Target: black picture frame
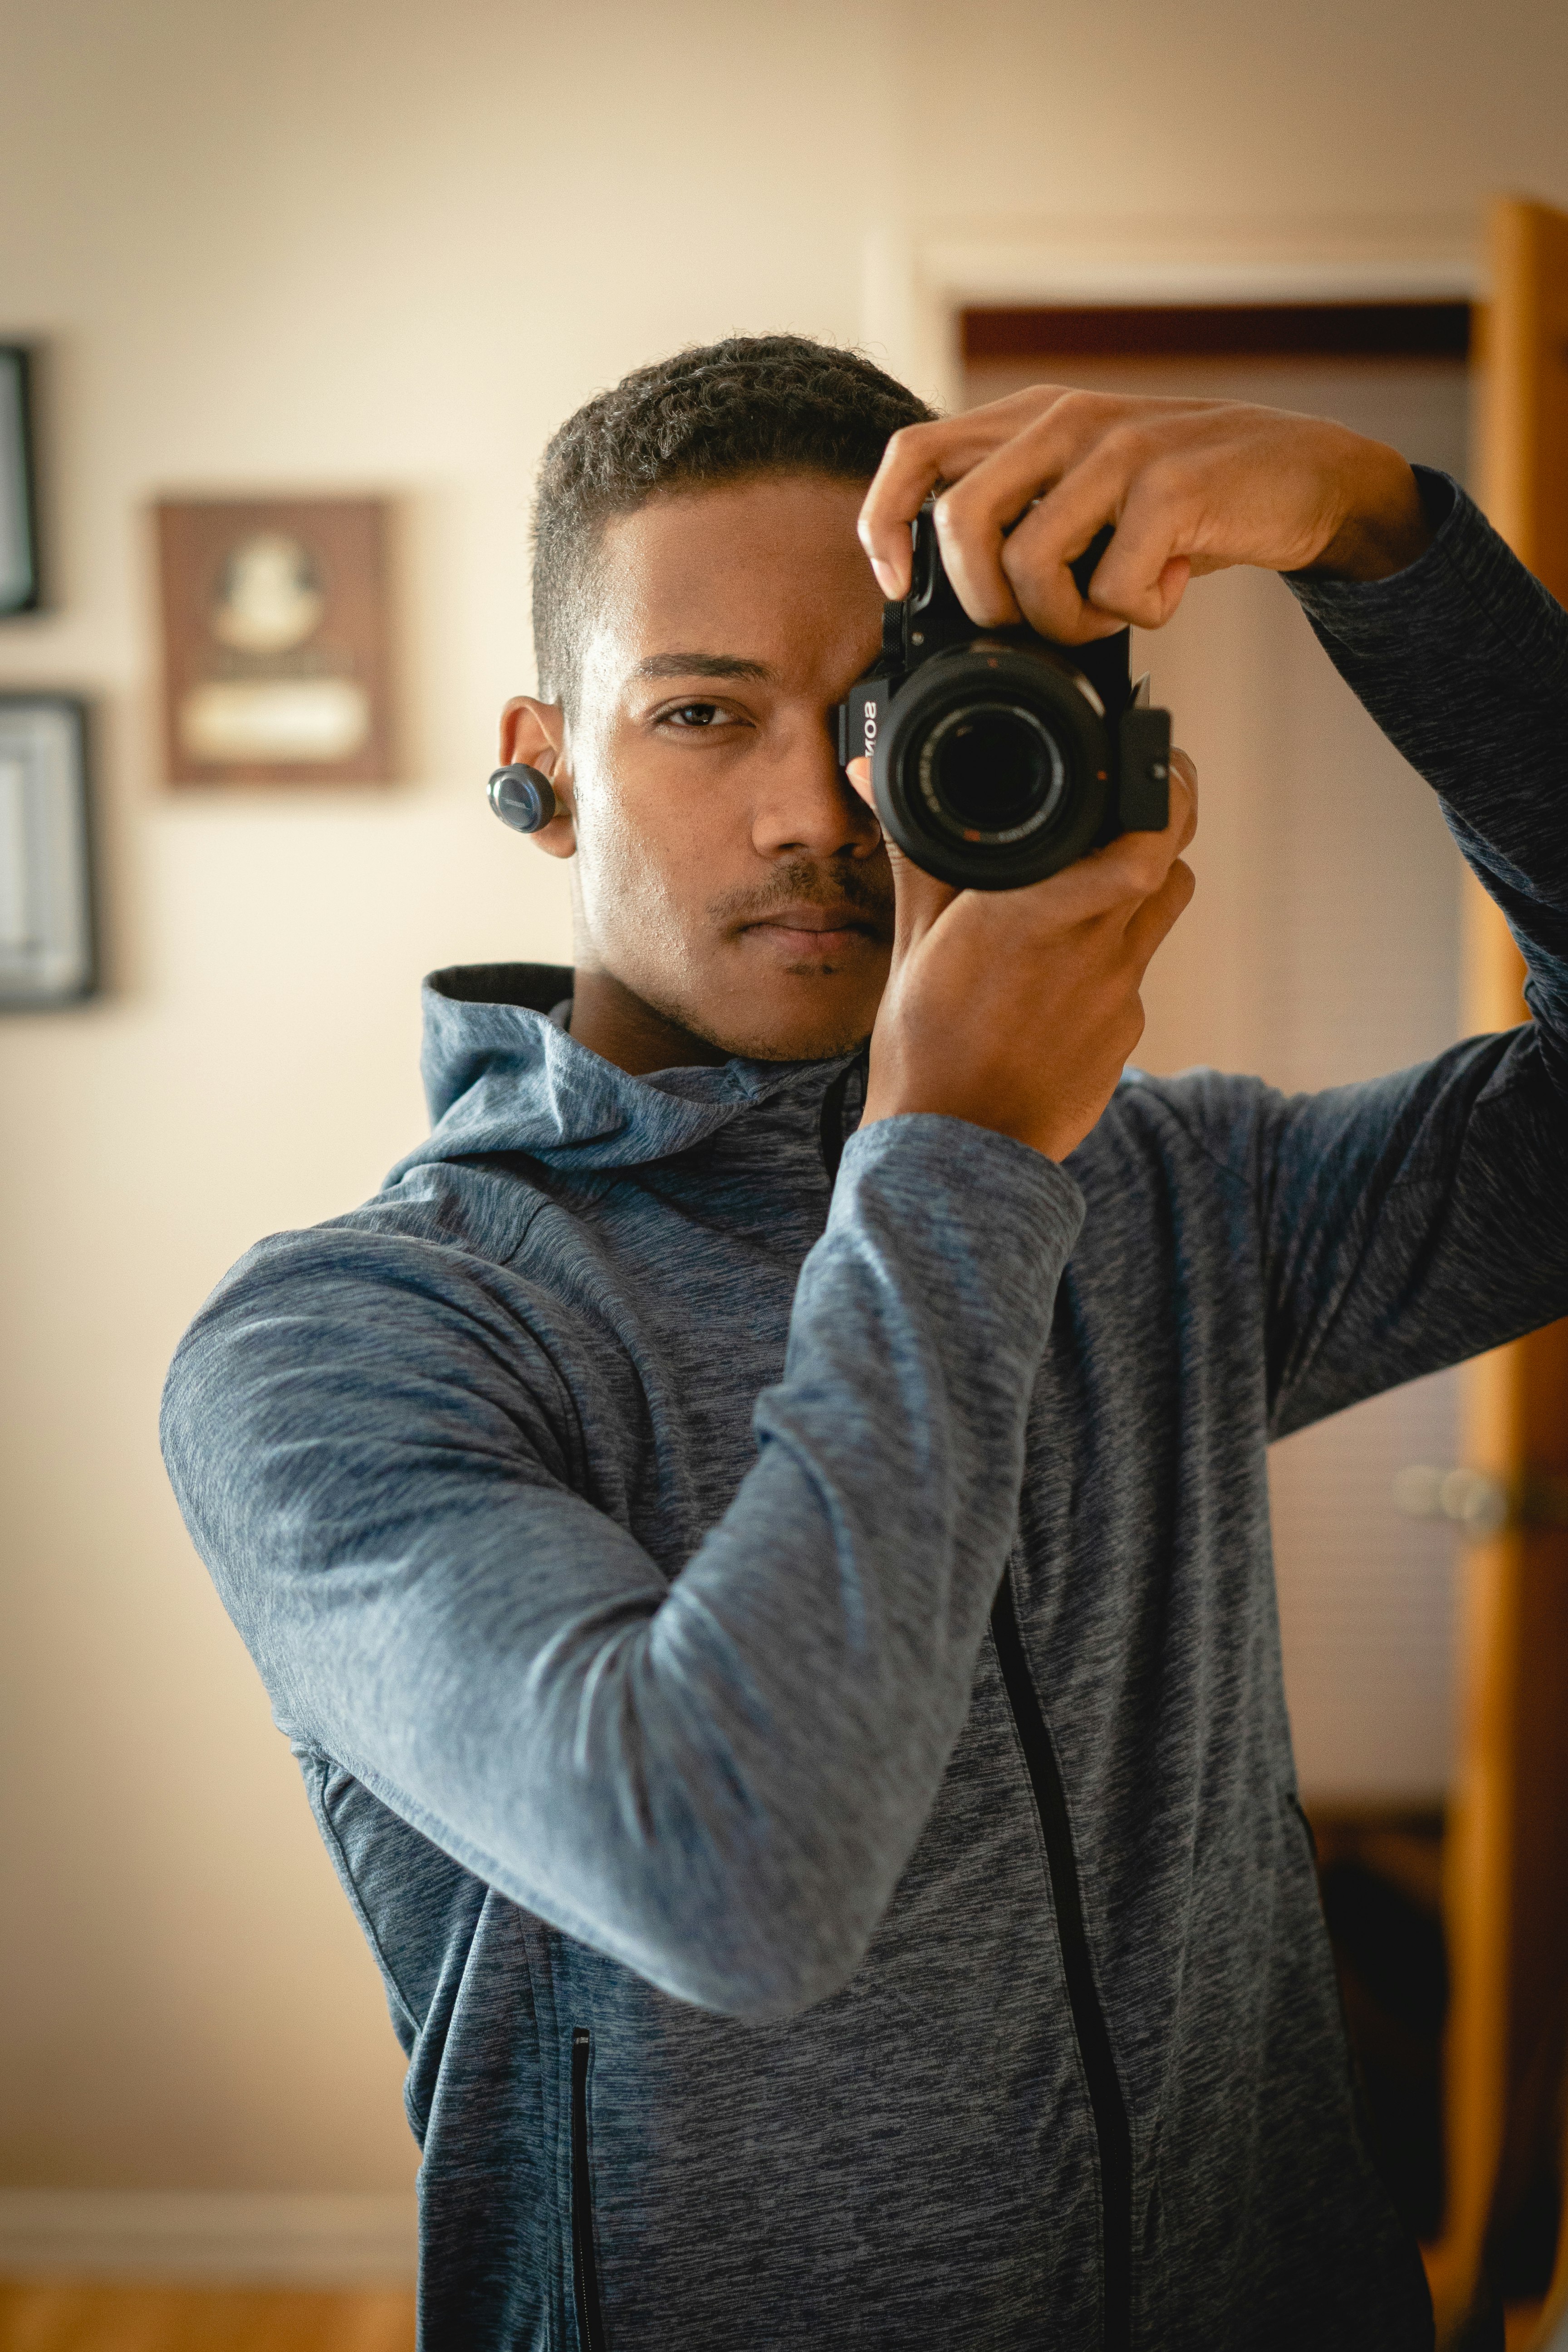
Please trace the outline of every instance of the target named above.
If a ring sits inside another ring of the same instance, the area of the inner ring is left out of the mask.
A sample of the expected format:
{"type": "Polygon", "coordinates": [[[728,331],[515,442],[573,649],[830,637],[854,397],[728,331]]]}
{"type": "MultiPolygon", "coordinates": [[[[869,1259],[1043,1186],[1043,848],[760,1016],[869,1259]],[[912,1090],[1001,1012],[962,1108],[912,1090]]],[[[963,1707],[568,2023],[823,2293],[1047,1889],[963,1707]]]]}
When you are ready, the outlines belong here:
{"type": "Polygon", "coordinates": [[[0,342],[0,619],[37,610],[40,603],[37,488],[34,469],[32,356],[26,346],[0,342]]]}
{"type": "Polygon", "coordinates": [[[97,992],[99,979],[86,705],[77,698],[47,692],[0,692],[0,1012],[33,1012],[79,1003],[97,992]]]}

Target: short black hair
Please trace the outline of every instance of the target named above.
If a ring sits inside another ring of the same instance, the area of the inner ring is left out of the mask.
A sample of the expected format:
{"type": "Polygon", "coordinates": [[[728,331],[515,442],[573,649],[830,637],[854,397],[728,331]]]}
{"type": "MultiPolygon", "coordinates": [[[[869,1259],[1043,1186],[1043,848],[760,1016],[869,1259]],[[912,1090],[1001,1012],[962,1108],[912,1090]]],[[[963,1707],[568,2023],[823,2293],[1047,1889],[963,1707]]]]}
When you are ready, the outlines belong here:
{"type": "Polygon", "coordinates": [[[584,405],[552,436],[542,463],[533,513],[532,614],[540,693],[574,706],[596,548],[605,523],[663,491],[777,471],[809,470],[868,482],[893,432],[934,415],[921,400],[860,353],[795,334],[730,338],[640,368],[584,405]]]}

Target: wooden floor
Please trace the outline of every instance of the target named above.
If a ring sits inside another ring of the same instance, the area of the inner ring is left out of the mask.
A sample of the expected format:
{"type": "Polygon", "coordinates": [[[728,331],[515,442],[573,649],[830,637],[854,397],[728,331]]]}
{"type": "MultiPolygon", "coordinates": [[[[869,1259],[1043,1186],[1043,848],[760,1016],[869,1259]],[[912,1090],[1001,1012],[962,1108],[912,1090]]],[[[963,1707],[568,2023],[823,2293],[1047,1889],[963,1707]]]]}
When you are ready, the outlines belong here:
{"type": "MultiPolygon", "coordinates": [[[[404,2291],[346,2293],[0,2282],[0,2352],[413,2352],[415,2331],[414,2294],[404,2291]]],[[[1509,2313],[1508,2352],[1529,2352],[1539,2332],[1540,2306],[1509,2313]]]]}
{"type": "Polygon", "coordinates": [[[412,2352],[416,2337],[412,2291],[333,2292],[0,2282],[0,2352],[412,2352]]]}

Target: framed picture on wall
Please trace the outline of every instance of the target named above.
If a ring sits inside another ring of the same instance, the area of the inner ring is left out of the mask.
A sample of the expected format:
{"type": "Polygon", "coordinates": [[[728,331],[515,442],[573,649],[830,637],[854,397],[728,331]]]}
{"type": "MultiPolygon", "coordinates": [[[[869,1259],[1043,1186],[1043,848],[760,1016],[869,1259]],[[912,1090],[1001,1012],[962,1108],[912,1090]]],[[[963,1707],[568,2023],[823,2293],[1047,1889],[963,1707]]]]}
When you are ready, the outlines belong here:
{"type": "Polygon", "coordinates": [[[32,452],[29,353],[24,347],[0,343],[0,617],[33,610],[39,601],[35,488],[32,452]]]}
{"type": "Polygon", "coordinates": [[[0,694],[0,1010],[37,1010],[73,1003],[93,992],[96,976],[85,710],[80,701],[55,694],[0,694]]]}
{"type": "Polygon", "coordinates": [[[164,712],[168,779],[179,785],[384,783],[395,775],[388,612],[388,514],[386,501],[372,499],[167,499],[157,509],[163,639],[164,712]]]}

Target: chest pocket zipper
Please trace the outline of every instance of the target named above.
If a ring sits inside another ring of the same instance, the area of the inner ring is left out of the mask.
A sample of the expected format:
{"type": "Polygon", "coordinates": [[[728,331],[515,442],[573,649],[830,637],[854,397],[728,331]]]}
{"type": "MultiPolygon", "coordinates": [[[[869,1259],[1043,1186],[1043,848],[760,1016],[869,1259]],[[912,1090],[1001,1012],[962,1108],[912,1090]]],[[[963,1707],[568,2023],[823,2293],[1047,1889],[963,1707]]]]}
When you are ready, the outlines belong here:
{"type": "Polygon", "coordinates": [[[601,2307],[588,2149],[587,2096],[593,2040],[588,2029],[578,2027],[572,2033],[571,2120],[571,2197],[574,2297],[579,2352],[605,2352],[605,2336],[601,2307]]]}

